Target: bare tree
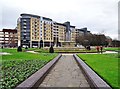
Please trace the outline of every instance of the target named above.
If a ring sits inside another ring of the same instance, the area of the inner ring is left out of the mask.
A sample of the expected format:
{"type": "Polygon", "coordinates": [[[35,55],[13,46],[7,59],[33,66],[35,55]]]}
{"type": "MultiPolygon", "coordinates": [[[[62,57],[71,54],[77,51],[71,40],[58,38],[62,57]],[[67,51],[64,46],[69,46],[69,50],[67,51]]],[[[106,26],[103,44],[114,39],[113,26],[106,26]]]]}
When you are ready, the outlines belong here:
{"type": "Polygon", "coordinates": [[[106,36],[103,34],[87,34],[83,35],[78,36],[77,40],[76,38],[76,42],[80,44],[80,45],[87,46],[89,45],[94,46],[99,46],[97,45],[101,46],[100,45],[104,46],[107,45],[106,36]]]}

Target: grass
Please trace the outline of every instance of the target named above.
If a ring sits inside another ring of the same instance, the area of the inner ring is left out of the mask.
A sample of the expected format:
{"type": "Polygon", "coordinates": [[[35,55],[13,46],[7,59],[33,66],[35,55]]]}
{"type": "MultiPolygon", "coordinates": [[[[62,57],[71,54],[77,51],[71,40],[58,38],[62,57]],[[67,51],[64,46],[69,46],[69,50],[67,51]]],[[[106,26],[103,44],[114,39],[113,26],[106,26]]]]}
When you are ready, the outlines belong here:
{"type": "Polygon", "coordinates": [[[120,51],[120,48],[116,47],[109,47],[104,49],[107,51],[120,51]]]}
{"type": "Polygon", "coordinates": [[[36,54],[25,52],[17,52],[17,49],[3,49],[2,52],[7,52],[12,54],[10,55],[3,55],[2,58],[4,60],[13,60],[26,59],[32,60],[35,59],[39,59],[44,60],[42,59],[46,60],[53,59],[53,56],[56,54],[44,53],[36,54]]]}
{"type": "MultiPolygon", "coordinates": [[[[2,48],[2,52],[7,52],[11,54],[12,55],[2,55],[2,61],[1,59],[0,64],[2,63],[2,65],[0,65],[0,68],[3,70],[1,71],[0,72],[2,74],[2,78],[0,78],[0,88],[3,89],[9,89],[7,88],[11,89],[15,88],[15,87],[27,78],[32,74],[34,73],[41,68],[47,63],[52,60],[52,59],[58,55],[59,54],[53,53],[54,54],[46,53],[40,53],[36,54],[25,52],[25,49],[23,49],[23,52],[17,52],[17,49],[13,48],[15,49],[8,49],[4,48],[3,50],[2,48]]],[[[31,50],[35,50],[34,48],[30,48],[32,49],[28,49],[31,50]]]]}
{"type": "Polygon", "coordinates": [[[109,84],[114,88],[118,87],[119,86],[118,81],[118,60],[120,60],[120,57],[119,59],[117,54],[78,54],[79,57],[86,63],[98,74],[109,84]]]}
{"type": "Polygon", "coordinates": [[[40,49],[33,50],[36,52],[43,53],[49,53],[49,49],[45,49],[42,48],[40,49]]]}

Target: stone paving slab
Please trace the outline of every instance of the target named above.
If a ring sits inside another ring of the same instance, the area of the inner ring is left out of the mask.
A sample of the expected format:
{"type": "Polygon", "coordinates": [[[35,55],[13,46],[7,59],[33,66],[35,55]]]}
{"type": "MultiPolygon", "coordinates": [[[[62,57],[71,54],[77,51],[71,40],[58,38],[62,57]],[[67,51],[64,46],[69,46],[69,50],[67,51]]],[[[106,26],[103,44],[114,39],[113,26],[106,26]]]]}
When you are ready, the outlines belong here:
{"type": "Polygon", "coordinates": [[[26,51],[26,52],[38,54],[38,52],[32,51],[26,51]]]}
{"type": "Polygon", "coordinates": [[[62,56],[51,71],[50,72],[45,78],[39,87],[90,87],[90,86],[84,76],[81,70],[74,59],[73,55],[69,55],[65,54],[66,55],[62,55],[62,56]]]}
{"type": "Polygon", "coordinates": [[[105,52],[104,53],[104,54],[111,53],[117,53],[119,52],[111,51],[107,51],[105,52]]]}
{"type": "Polygon", "coordinates": [[[98,52],[100,53],[95,52],[97,53],[79,53],[82,54],[110,54],[117,53],[119,52],[111,51],[106,51],[102,53],[98,52]]]}

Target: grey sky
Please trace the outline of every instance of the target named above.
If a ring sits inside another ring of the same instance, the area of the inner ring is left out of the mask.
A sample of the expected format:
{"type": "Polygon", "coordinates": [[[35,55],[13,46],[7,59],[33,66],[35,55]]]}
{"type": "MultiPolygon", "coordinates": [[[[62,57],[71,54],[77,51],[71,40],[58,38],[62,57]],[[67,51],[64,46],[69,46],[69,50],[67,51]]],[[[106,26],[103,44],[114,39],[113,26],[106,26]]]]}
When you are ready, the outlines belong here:
{"type": "Polygon", "coordinates": [[[66,21],[70,21],[71,23],[71,25],[75,25],[77,29],[78,28],[81,28],[86,27],[93,33],[105,33],[105,35],[107,35],[113,38],[118,38],[118,1],[120,0],[1,0],[0,2],[0,6],[2,6],[0,14],[0,25],[0,29],[7,28],[15,28],[17,23],[17,19],[20,15],[22,13],[26,13],[38,15],[48,17],[54,20],[55,21],[60,22],[62,23],[66,21]]]}

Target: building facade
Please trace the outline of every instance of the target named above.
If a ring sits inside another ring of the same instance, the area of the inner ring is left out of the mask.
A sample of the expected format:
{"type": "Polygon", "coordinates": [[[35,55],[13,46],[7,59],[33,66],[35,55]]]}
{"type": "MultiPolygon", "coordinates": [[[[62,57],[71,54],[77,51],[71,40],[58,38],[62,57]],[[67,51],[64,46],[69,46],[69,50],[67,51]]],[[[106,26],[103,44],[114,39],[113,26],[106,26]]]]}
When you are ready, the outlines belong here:
{"type": "Polygon", "coordinates": [[[40,41],[40,29],[39,31],[40,27],[40,19],[39,21],[40,17],[40,16],[33,15],[27,14],[21,14],[21,18],[18,19],[17,23],[18,37],[18,46],[27,46],[32,47],[32,45],[37,46],[38,46],[38,42],[40,41]]]}
{"type": "Polygon", "coordinates": [[[1,45],[0,46],[7,47],[17,47],[18,38],[17,34],[17,30],[15,29],[2,29],[2,31],[0,31],[0,43],[1,45]]]}
{"type": "Polygon", "coordinates": [[[58,46],[60,47],[66,45],[64,44],[69,44],[75,46],[76,42],[76,38],[78,34],[83,33],[85,33],[86,30],[85,29],[81,30],[81,31],[75,28],[75,26],[70,25],[70,22],[60,23],[56,22],[49,18],[44,17],[36,15],[28,14],[21,14],[21,15],[17,22],[18,38],[18,46],[22,46],[22,47],[26,46],[31,47],[48,47],[53,46],[58,47],[58,46]]]}

